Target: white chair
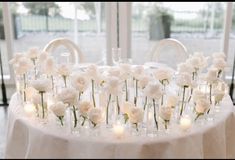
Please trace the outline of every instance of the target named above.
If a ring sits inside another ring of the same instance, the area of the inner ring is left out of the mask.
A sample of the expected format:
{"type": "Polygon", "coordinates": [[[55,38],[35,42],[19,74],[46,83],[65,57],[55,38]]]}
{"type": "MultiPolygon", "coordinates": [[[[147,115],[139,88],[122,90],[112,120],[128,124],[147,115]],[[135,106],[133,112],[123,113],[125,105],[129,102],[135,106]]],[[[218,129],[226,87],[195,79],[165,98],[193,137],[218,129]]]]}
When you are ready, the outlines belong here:
{"type": "Polygon", "coordinates": [[[158,41],[151,51],[150,54],[152,56],[151,61],[154,61],[160,63],[166,64],[170,67],[174,69],[176,69],[178,63],[184,62],[187,58],[188,57],[188,53],[186,48],[181,42],[177,40],[172,38],[167,38],[169,39],[165,39],[158,41]]]}
{"type": "Polygon", "coordinates": [[[70,58],[72,63],[75,64],[77,64],[83,62],[83,55],[81,51],[77,45],[73,42],[70,40],[66,38],[59,38],[55,39],[51,41],[44,47],[43,51],[45,51],[49,53],[51,53],[57,48],[60,46],[64,46],[67,50],[68,49],[70,54],[71,58],[70,58]]]}

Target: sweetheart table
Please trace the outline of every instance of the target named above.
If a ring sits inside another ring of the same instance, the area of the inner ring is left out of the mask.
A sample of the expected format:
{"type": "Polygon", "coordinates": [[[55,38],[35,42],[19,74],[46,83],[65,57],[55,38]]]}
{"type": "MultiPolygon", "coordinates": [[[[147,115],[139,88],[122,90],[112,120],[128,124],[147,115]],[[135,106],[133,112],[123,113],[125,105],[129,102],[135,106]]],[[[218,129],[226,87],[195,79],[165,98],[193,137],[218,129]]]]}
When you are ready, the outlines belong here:
{"type": "Polygon", "coordinates": [[[229,95],[225,95],[220,107],[213,115],[213,120],[209,120],[202,122],[195,123],[189,131],[184,132],[176,126],[171,128],[170,132],[162,132],[157,135],[152,137],[144,135],[127,135],[121,139],[116,138],[109,132],[103,130],[102,134],[96,135],[92,135],[86,132],[82,135],[71,133],[68,128],[55,125],[56,121],[50,121],[45,124],[40,123],[31,117],[25,116],[18,94],[16,92],[11,99],[8,111],[9,116],[8,117],[7,136],[5,158],[235,158],[235,118],[234,107],[230,98],[229,95]]]}

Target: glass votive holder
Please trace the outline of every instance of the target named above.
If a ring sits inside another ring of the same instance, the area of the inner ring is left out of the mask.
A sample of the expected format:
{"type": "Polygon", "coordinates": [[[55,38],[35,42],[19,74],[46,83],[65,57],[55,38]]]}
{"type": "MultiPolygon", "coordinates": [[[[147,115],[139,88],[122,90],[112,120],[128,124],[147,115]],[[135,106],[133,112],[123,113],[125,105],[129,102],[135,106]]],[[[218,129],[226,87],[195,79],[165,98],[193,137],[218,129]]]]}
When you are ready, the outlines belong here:
{"type": "Polygon", "coordinates": [[[184,131],[184,132],[189,130],[192,126],[192,120],[190,116],[189,115],[185,115],[180,118],[180,122],[179,125],[181,130],[184,131]]]}

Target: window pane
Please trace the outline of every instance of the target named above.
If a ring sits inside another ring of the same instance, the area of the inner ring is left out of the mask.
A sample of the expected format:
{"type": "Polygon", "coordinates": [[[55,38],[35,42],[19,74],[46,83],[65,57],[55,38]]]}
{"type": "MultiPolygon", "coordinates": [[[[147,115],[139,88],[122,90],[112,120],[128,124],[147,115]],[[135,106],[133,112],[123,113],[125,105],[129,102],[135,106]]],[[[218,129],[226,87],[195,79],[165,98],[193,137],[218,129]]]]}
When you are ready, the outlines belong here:
{"type": "MultiPolygon", "coordinates": [[[[188,50],[188,53],[191,54],[197,51],[204,52],[205,55],[209,55],[215,52],[220,51],[224,18],[225,2],[157,2],[133,2],[132,7],[132,55],[134,62],[141,64],[151,59],[150,51],[154,45],[158,43],[160,39],[169,38],[174,38],[178,40],[183,43],[188,50]]],[[[173,59],[170,56],[169,59],[173,59]]]]}
{"type": "MultiPolygon", "coordinates": [[[[75,42],[77,38],[77,44],[84,55],[86,62],[96,62],[102,59],[105,51],[106,46],[105,35],[105,17],[104,2],[95,3],[97,2],[30,2],[12,2],[11,5],[17,5],[16,13],[13,20],[14,24],[15,37],[14,42],[14,52],[22,52],[27,51],[30,47],[37,46],[42,50],[46,44],[53,39],[62,37],[67,38],[75,42]],[[75,32],[75,5],[77,5],[77,35],[75,32]]],[[[59,47],[53,54],[57,55],[69,51],[64,47],[59,47]]],[[[16,12],[12,8],[12,13],[16,12]]]]}

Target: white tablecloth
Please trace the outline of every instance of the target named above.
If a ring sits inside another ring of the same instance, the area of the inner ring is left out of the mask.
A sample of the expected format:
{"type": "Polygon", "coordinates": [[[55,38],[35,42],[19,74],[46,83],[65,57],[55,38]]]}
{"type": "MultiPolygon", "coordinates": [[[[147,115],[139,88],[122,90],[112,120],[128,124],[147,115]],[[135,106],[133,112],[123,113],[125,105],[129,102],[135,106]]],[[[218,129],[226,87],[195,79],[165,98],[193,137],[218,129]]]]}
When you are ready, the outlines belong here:
{"type": "Polygon", "coordinates": [[[7,133],[7,138],[5,158],[235,158],[235,118],[234,109],[230,97],[227,95],[224,99],[221,105],[221,112],[216,113],[215,120],[202,125],[202,124],[193,126],[189,132],[180,132],[180,130],[174,130],[166,135],[154,137],[140,136],[142,137],[130,136],[120,140],[116,139],[112,136],[106,136],[92,137],[78,136],[67,131],[55,125],[49,124],[43,125],[29,118],[24,115],[23,108],[17,99],[17,94],[14,94],[11,99],[9,107],[9,115],[7,133]]]}

